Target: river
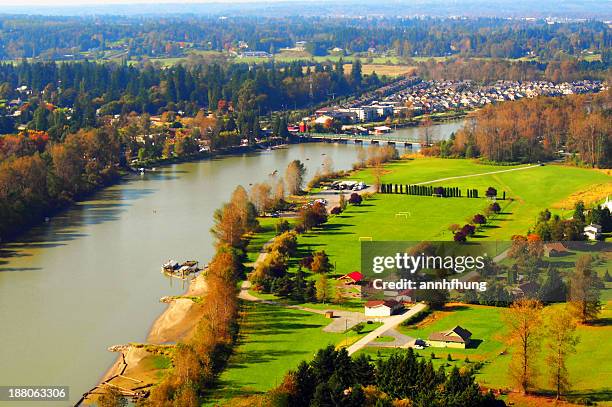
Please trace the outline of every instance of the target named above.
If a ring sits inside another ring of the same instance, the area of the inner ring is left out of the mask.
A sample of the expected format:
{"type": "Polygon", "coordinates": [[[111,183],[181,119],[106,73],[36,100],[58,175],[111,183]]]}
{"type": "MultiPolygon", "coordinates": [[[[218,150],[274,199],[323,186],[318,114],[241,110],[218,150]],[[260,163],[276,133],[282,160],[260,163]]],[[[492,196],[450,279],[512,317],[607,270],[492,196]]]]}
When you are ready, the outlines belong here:
{"type": "MultiPolygon", "coordinates": [[[[145,340],[150,326],[167,305],[158,302],[161,296],[181,294],[186,288],[180,281],[167,278],[160,273],[160,265],[168,259],[196,259],[205,264],[213,254],[211,228],[213,211],[228,199],[237,184],[245,185],[265,180],[275,169],[281,173],[292,159],[301,159],[308,168],[308,178],[319,168],[326,156],[333,158],[334,169],[349,169],[357,157],[357,148],[351,144],[306,143],[275,150],[166,166],[141,176],[135,175],[116,185],[105,189],[52,218],[49,222],[34,228],[14,242],[0,247],[0,385],[68,385],[72,403],[96,383],[118,355],[105,351],[111,345],[145,340]]],[[[440,137],[446,137],[461,124],[450,122],[435,127],[440,137]]],[[[418,131],[414,128],[397,131],[418,131]]]]}

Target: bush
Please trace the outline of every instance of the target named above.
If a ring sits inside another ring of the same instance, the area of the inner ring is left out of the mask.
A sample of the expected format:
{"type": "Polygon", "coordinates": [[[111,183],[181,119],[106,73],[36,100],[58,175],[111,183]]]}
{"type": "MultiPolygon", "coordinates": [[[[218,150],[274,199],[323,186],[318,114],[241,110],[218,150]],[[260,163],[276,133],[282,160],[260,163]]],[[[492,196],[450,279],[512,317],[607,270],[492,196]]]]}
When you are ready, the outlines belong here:
{"type": "Polygon", "coordinates": [[[485,216],[481,214],[477,214],[473,217],[472,221],[474,224],[483,225],[487,222],[485,221],[487,221],[485,216]]]}
{"type": "Polygon", "coordinates": [[[353,193],[350,195],[349,202],[350,203],[354,205],[360,205],[362,202],[362,198],[359,194],[355,193],[353,193]]]}
{"type": "Polygon", "coordinates": [[[496,214],[501,212],[501,208],[499,204],[496,201],[489,206],[489,208],[492,212],[496,213],[496,214]]]}
{"type": "Polygon", "coordinates": [[[465,233],[461,230],[455,232],[453,238],[454,241],[457,242],[465,242],[467,241],[467,237],[465,233]]]}
{"type": "Polygon", "coordinates": [[[352,331],[356,332],[357,334],[361,333],[361,331],[365,328],[365,324],[361,322],[362,323],[359,323],[350,328],[349,330],[352,331]]]}
{"type": "Polygon", "coordinates": [[[339,206],[335,206],[337,207],[332,208],[330,212],[333,215],[339,215],[342,211],[340,207],[339,206]]]}
{"type": "Polygon", "coordinates": [[[276,223],[275,228],[276,234],[279,235],[292,229],[288,221],[284,219],[281,219],[276,223]]]}

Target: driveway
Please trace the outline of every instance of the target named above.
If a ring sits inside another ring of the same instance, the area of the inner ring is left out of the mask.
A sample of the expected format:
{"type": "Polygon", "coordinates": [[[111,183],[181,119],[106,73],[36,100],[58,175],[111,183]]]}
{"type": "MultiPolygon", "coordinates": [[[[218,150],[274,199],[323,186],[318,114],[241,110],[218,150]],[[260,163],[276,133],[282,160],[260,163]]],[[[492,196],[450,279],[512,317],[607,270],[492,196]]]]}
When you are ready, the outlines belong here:
{"type": "Polygon", "coordinates": [[[351,328],[359,323],[367,321],[364,314],[359,312],[355,312],[339,310],[333,310],[334,316],[331,320],[330,324],[323,328],[324,332],[338,333],[342,333],[351,328]]]}
{"type": "Polygon", "coordinates": [[[389,347],[393,348],[408,347],[414,344],[415,338],[399,333],[396,329],[393,328],[383,333],[382,337],[383,336],[393,337],[394,341],[384,342],[373,341],[366,345],[368,346],[377,347],[389,347]]]}
{"type": "Polygon", "coordinates": [[[414,306],[402,314],[386,317],[383,323],[383,325],[368,334],[350,346],[347,350],[350,355],[356,352],[366,346],[373,341],[379,336],[384,336],[386,332],[395,328],[408,319],[417,314],[426,308],[426,304],[420,303],[414,306]]]}

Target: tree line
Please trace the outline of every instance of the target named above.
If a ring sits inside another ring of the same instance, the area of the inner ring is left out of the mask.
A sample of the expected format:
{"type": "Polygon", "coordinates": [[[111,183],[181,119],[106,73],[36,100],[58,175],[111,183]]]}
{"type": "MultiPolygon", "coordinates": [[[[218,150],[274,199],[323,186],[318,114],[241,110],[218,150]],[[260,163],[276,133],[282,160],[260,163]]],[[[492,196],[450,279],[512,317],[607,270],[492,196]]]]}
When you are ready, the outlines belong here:
{"type": "Polygon", "coordinates": [[[372,49],[378,52],[392,52],[401,57],[458,55],[499,58],[519,58],[528,55],[549,59],[565,55],[580,55],[583,49],[598,53],[610,49],[610,28],[603,22],[592,20],[550,24],[543,20],[530,21],[517,19],[484,18],[447,19],[430,17],[422,18],[399,18],[381,17],[364,19],[309,16],[301,18],[287,17],[235,16],[223,19],[213,16],[166,16],[162,19],[152,16],[127,17],[99,15],[95,17],[69,17],[5,16],[0,19],[0,34],[5,45],[0,51],[0,57],[7,59],[29,58],[62,59],[79,58],[81,52],[88,52],[91,57],[102,57],[113,54],[127,58],[133,57],[178,56],[192,49],[221,51],[238,48],[241,43],[248,45],[248,50],[274,52],[293,45],[298,41],[307,41],[306,49],[314,55],[326,55],[329,49],[338,47],[351,53],[365,53],[372,49]]]}
{"type": "Polygon", "coordinates": [[[105,127],[93,130],[82,130],[76,133],[67,135],[62,143],[51,143],[46,132],[28,132],[27,134],[0,138],[0,238],[10,237],[37,222],[46,216],[102,186],[115,181],[119,175],[120,151],[119,135],[114,128],[105,127]]]}
{"type": "Polygon", "coordinates": [[[0,100],[20,99],[19,115],[14,115],[7,102],[0,106],[0,133],[12,133],[16,125],[24,124],[35,130],[52,130],[51,134],[58,137],[69,131],[74,132],[81,128],[97,126],[99,117],[110,115],[126,115],[132,112],[152,114],[161,114],[168,111],[194,116],[203,108],[224,113],[236,112],[238,122],[248,122],[273,110],[285,110],[314,104],[328,100],[330,94],[343,96],[378,86],[382,81],[375,75],[345,75],[342,62],[317,64],[311,67],[302,62],[250,66],[246,64],[213,64],[188,67],[177,65],[167,69],[156,68],[151,65],[141,68],[121,64],[84,62],[64,63],[22,62],[18,64],[0,64],[0,100]],[[17,88],[27,86],[26,92],[17,88]]]}
{"type": "Polygon", "coordinates": [[[201,307],[202,315],[190,339],[177,344],[172,355],[172,370],[161,382],[154,387],[149,398],[144,401],[145,406],[196,406],[202,403],[207,392],[215,385],[218,374],[223,370],[232,351],[238,332],[238,322],[239,306],[237,295],[237,282],[244,277],[245,250],[250,234],[258,228],[255,209],[243,187],[239,186],[234,190],[229,201],[214,213],[215,222],[211,232],[215,238],[216,254],[205,269],[207,289],[201,301],[196,306],[201,307]]]}
{"type": "Polygon", "coordinates": [[[442,364],[438,370],[434,369],[432,361],[416,355],[412,349],[395,352],[386,359],[378,358],[374,363],[366,354],[351,358],[345,349],[337,350],[331,345],[318,351],[310,362],[302,361],[296,369],[288,372],[280,385],[264,394],[241,399],[237,398],[232,400],[232,406],[290,406],[295,407],[350,406],[375,406],[388,407],[393,406],[462,407],[467,406],[482,407],[505,406],[504,402],[497,400],[491,392],[483,393],[475,381],[473,371],[469,368],[452,368],[448,372],[442,364]]]}
{"type": "Polygon", "coordinates": [[[487,106],[469,115],[464,126],[447,141],[439,142],[432,147],[423,150],[423,154],[447,157],[463,157],[468,158],[479,157],[496,162],[534,162],[551,159],[560,155],[569,161],[584,166],[609,168],[612,163],[612,136],[610,130],[610,113],[608,105],[610,89],[600,93],[591,95],[571,95],[563,98],[541,97],[487,106]]]}
{"type": "Polygon", "coordinates": [[[586,79],[597,80],[606,80],[610,78],[610,51],[606,51],[607,59],[590,61],[566,56],[559,60],[539,61],[508,60],[502,59],[489,59],[485,60],[458,56],[454,56],[444,60],[410,60],[406,62],[416,67],[417,74],[425,79],[432,80],[472,80],[477,83],[488,84],[500,80],[523,81],[536,81],[545,80],[557,83],[565,81],[569,82],[586,79]]]}

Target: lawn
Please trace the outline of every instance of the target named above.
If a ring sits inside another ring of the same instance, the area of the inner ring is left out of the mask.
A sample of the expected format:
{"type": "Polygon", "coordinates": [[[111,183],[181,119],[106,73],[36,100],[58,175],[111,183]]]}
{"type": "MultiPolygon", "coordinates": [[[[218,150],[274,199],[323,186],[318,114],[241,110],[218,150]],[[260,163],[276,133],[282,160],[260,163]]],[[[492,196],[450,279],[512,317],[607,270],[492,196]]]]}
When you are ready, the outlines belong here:
{"type": "MultiPolygon", "coordinates": [[[[281,383],[283,376],[288,370],[296,368],[301,361],[311,359],[316,351],[330,344],[338,345],[348,338],[349,342],[357,337],[356,332],[342,333],[326,333],[321,330],[331,321],[322,315],[278,306],[256,303],[244,303],[244,318],[241,322],[240,338],[235,353],[230,360],[228,367],[221,375],[219,387],[206,404],[213,405],[236,396],[266,391],[281,383]]],[[[368,324],[360,335],[364,335],[380,325],[368,324]]]]}
{"type": "MultiPolygon", "coordinates": [[[[478,382],[490,388],[511,388],[507,373],[511,354],[505,342],[506,332],[502,316],[506,309],[476,305],[459,305],[440,312],[436,312],[416,326],[400,326],[399,331],[412,337],[427,339],[430,333],[449,329],[458,325],[471,331],[476,345],[465,349],[436,348],[430,347],[423,350],[414,350],[417,354],[428,359],[433,351],[436,356],[433,365],[461,366],[466,364],[465,360],[467,356],[471,365],[475,362],[485,363],[476,376],[478,382]],[[447,361],[447,354],[452,356],[452,361],[447,361]]],[[[578,327],[577,332],[580,341],[576,348],[576,353],[569,356],[567,364],[572,388],[571,399],[589,397],[595,401],[612,401],[612,354],[609,350],[609,339],[612,332],[612,302],[608,301],[596,324],[587,326],[583,325],[578,327]]],[[[544,341],[537,362],[539,376],[537,381],[538,389],[548,392],[552,390],[546,379],[546,365],[543,359],[546,349],[544,341]]],[[[358,352],[368,354],[374,358],[381,357],[386,358],[392,353],[404,350],[384,349],[370,347],[358,352]]]]}
{"type": "MultiPolygon", "coordinates": [[[[247,264],[255,261],[259,255],[263,247],[268,241],[276,236],[276,226],[281,219],[280,218],[266,217],[259,217],[258,220],[260,227],[258,231],[250,239],[247,248],[247,264]]],[[[292,227],[295,219],[286,219],[292,227]]]]}
{"type": "MultiPolygon", "coordinates": [[[[510,200],[500,202],[504,213],[489,225],[483,235],[490,240],[507,240],[513,235],[526,233],[535,223],[538,213],[549,207],[552,212],[565,216],[569,215],[568,211],[553,208],[573,193],[586,190],[591,186],[604,184],[612,182],[612,177],[604,172],[595,170],[559,165],[545,165],[524,170],[434,182],[432,186],[459,187],[464,191],[468,188],[477,188],[482,196],[489,186],[495,187],[500,195],[504,190],[510,200]]],[[[383,177],[383,182],[389,183],[406,184],[431,181],[444,178],[512,169],[521,166],[501,166],[480,164],[476,161],[433,158],[420,158],[412,160],[404,160],[391,164],[385,168],[387,172],[383,177]]],[[[471,200],[474,213],[481,211],[488,204],[485,198],[471,200]]],[[[370,169],[362,172],[356,177],[370,183],[374,181],[370,169]]],[[[455,221],[451,214],[446,223],[447,225],[455,221]]],[[[466,199],[438,199],[460,201],[466,199]]],[[[408,200],[413,197],[405,196],[408,200]]]]}
{"type": "Polygon", "coordinates": [[[402,195],[378,195],[363,202],[361,206],[350,206],[340,215],[331,217],[327,223],[311,232],[300,235],[299,244],[301,249],[315,251],[326,250],[335,266],[335,275],[342,275],[360,268],[360,237],[370,238],[375,241],[409,241],[432,240],[449,240],[453,237],[447,229],[449,224],[465,222],[465,218],[478,212],[484,204],[473,199],[441,199],[433,197],[426,197],[402,195]],[[410,212],[405,216],[395,216],[400,212],[410,212]]]}
{"type": "MultiPolygon", "coordinates": [[[[360,268],[360,238],[371,238],[376,241],[392,241],[451,240],[452,234],[447,230],[450,223],[465,224],[468,218],[482,211],[489,203],[486,198],[442,198],[394,194],[377,194],[359,206],[349,206],[342,214],[330,217],[327,223],[298,237],[300,256],[313,251],[325,250],[335,267],[333,275],[337,277],[360,268]],[[398,212],[409,212],[399,217],[398,212]]],[[[457,186],[463,189],[478,188],[482,196],[487,187],[494,186],[499,192],[506,191],[509,199],[500,203],[504,211],[476,234],[481,240],[500,241],[499,252],[505,248],[503,241],[508,241],[514,234],[525,234],[534,224],[539,212],[579,190],[587,189],[589,185],[610,182],[611,176],[599,171],[556,165],[547,165],[516,171],[436,182],[431,185],[457,186]]],[[[480,164],[476,161],[431,158],[397,161],[386,166],[383,182],[408,184],[435,180],[443,178],[478,174],[524,167],[520,166],[500,166],[480,164]]],[[[370,169],[354,173],[350,178],[363,180],[368,184],[374,183],[370,169]]],[[[297,259],[293,259],[290,272],[297,268],[297,259]]],[[[567,216],[566,212],[552,209],[562,215],[567,216]]]]}
{"type": "Polygon", "coordinates": [[[447,307],[444,311],[436,311],[416,326],[403,326],[399,327],[400,332],[415,338],[427,339],[432,332],[439,332],[447,330],[459,325],[472,332],[472,342],[467,349],[428,348],[417,352],[429,355],[432,352],[445,356],[449,353],[456,359],[464,359],[466,355],[472,360],[493,359],[505,348],[504,341],[504,324],[501,318],[503,308],[474,305],[455,305],[447,307]]]}
{"type": "MultiPolygon", "coordinates": [[[[484,198],[443,198],[388,194],[377,194],[357,206],[350,205],[342,214],[330,217],[327,223],[298,237],[299,255],[291,260],[290,273],[297,269],[298,258],[309,252],[324,250],[329,254],[335,269],[329,277],[333,285],[336,277],[360,269],[360,237],[391,241],[449,240],[453,237],[447,229],[452,222],[461,224],[490,203],[484,198]],[[407,216],[395,216],[400,212],[407,212],[407,216]]],[[[436,182],[431,185],[479,189],[481,196],[489,185],[506,192],[512,200],[500,201],[504,212],[479,234],[485,240],[509,240],[512,235],[525,233],[534,223],[539,212],[592,185],[610,182],[610,176],[600,171],[557,165],[539,166],[523,170],[487,175],[478,174],[521,167],[482,164],[476,161],[432,158],[420,158],[392,163],[385,167],[383,182],[407,184],[432,181],[443,178],[470,175],[478,176],[436,182]]],[[[221,390],[215,393],[225,398],[266,390],[278,384],[287,370],[295,367],[301,360],[310,359],[316,350],[330,343],[338,345],[345,335],[324,333],[321,329],[329,322],[320,315],[272,305],[247,304],[247,317],[241,330],[241,341],[228,369],[221,376],[221,390]]],[[[438,313],[430,324],[399,328],[405,334],[426,339],[431,332],[444,330],[460,325],[472,331],[475,345],[466,349],[430,348],[416,352],[429,359],[432,351],[437,355],[433,365],[458,366],[480,362],[485,363],[477,376],[480,382],[492,387],[508,387],[507,368],[510,357],[501,353],[506,349],[502,316],[504,309],[484,306],[460,306],[438,313]],[[452,361],[446,360],[449,353],[452,361]]],[[[596,374],[586,378],[578,374],[594,361],[611,361],[603,343],[607,343],[610,332],[608,315],[600,327],[580,327],[582,339],[577,355],[572,356],[567,364],[575,377],[576,393],[585,394],[597,389],[596,398],[605,398],[600,391],[612,381],[610,369],[602,367],[596,374]]],[[[263,244],[275,235],[274,226],[278,219],[260,219],[262,230],[249,242],[248,255],[250,262],[256,258],[263,244]]],[[[353,299],[345,305],[304,304],[309,307],[320,309],[339,308],[361,308],[360,299],[353,299]]],[[[374,182],[371,170],[362,170],[349,177],[363,180],[370,185],[374,182]]],[[[361,351],[376,357],[385,357],[396,350],[367,348],[361,351]]],[[[256,294],[267,299],[276,299],[273,295],[256,294]]],[[[556,213],[566,216],[567,212],[554,208],[556,213]]],[[[505,247],[501,241],[498,252],[505,247]]],[[[549,389],[544,381],[541,388],[549,389]]]]}
{"type": "MultiPolygon", "coordinates": [[[[567,364],[572,388],[571,398],[589,397],[593,400],[604,400],[612,402],[612,354],[609,349],[609,339],[612,334],[612,302],[608,301],[596,324],[591,326],[583,325],[578,327],[577,332],[580,341],[576,348],[576,353],[569,356],[567,364]]],[[[480,383],[492,387],[509,387],[508,378],[506,374],[511,356],[508,354],[503,356],[499,356],[492,360],[477,374],[477,379],[480,383]]],[[[541,357],[538,361],[539,370],[538,388],[549,391],[553,390],[546,380],[546,366],[541,357]]]]}

